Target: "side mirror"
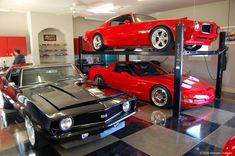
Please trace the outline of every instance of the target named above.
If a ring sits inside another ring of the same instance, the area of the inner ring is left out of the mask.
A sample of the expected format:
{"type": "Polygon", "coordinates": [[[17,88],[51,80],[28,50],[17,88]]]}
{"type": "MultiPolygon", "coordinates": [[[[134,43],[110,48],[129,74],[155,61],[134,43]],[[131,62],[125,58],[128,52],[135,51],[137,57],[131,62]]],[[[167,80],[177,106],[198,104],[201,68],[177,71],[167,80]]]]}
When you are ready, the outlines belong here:
{"type": "Polygon", "coordinates": [[[121,72],[121,75],[126,76],[126,77],[131,75],[127,72],[121,72]]]}

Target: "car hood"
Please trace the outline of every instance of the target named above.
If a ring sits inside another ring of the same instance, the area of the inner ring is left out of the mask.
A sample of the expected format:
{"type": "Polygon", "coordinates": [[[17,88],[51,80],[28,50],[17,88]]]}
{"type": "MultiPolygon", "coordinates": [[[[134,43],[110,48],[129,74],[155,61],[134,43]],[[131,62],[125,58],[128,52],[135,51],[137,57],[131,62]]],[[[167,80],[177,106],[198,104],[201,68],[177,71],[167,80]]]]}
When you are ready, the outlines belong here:
{"type": "MultiPolygon", "coordinates": [[[[185,91],[190,90],[191,92],[194,91],[198,92],[199,91],[205,91],[209,89],[213,89],[211,88],[213,87],[204,81],[199,79],[192,76],[183,76],[182,79],[182,90],[185,91]]],[[[149,81],[153,83],[159,83],[163,85],[165,84],[166,85],[173,86],[174,84],[174,74],[165,74],[167,75],[154,76],[150,76],[142,77],[145,81],[149,81]]]]}
{"type": "MultiPolygon", "coordinates": [[[[54,107],[57,111],[61,111],[74,108],[92,105],[92,109],[97,110],[104,109],[108,106],[106,105],[101,103],[100,101],[105,101],[107,97],[104,94],[104,93],[95,87],[90,87],[85,84],[81,85],[79,85],[73,80],[69,80],[51,84],[40,85],[29,88],[23,89],[23,94],[38,107],[43,110],[43,112],[51,110],[52,112],[50,113],[55,113],[53,112],[51,107],[54,107]]],[[[122,93],[117,93],[116,95],[111,98],[114,98],[123,95],[122,93]]]]}

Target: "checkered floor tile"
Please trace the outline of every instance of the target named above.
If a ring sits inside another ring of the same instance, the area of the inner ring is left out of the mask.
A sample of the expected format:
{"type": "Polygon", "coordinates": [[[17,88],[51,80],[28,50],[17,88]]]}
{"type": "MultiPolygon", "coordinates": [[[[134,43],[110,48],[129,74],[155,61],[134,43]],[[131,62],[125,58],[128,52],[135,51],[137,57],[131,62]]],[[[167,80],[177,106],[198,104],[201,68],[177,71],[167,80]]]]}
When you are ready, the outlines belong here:
{"type": "Polygon", "coordinates": [[[227,140],[233,135],[235,135],[235,101],[233,96],[228,96],[219,102],[215,102],[211,105],[205,106],[199,108],[183,110],[179,119],[179,121],[172,117],[172,110],[160,109],[143,102],[140,103],[138,109],[138,113],[126,120],[126,127],[103,139],[80,146],[73,146],[67,149],[58,144],[52,144],[38,150],[33,150],[29,145],[23,122],[20,118],[14,118],[18,115],[13,112],[0,109],[0,156],[13,156],[17,155],[26,156],[30,155],[41,156],[72,156],[76,155],[97,156],[143,156],[148,155],[157,156],[155,155],[163,156],[170,155],[179,156],[218,155],[221,151],[227,140]]]}

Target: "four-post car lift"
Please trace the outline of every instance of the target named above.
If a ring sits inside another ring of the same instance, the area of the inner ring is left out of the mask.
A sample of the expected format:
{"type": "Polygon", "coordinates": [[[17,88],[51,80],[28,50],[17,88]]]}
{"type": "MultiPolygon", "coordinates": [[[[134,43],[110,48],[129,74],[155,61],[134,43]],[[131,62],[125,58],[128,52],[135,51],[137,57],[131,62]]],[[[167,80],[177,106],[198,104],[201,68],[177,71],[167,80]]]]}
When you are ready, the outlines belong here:
{"type": "Polygon", "coordinates": [[[215,51],[189,51],[184,49],[184,24],[180,23],[176,25],[176,37],[175,48],[174,50],[160,51],[107,51],[83,51],[83,39],[81,35],[78,40],[79,44],[79,66],[81,70],[82,71],[83,71],[83,67],[82,56],[85,55],[96,55],[100,54],[115,55],[125,55],[126,57],[126,61],[129,61],[129,55],[145,55],[152,56],[150,55],[161,56],[175,56],[174,75],[174,94],[173,117],[178,118],[179,118],[181,110],[181,105],[182,87],[181,89],[182,83],[182,74],[183,60],[183,56],[204,55],[218,55],[217,71],[216,86],[215,96],[215,100],[220,100],[221,96],[222,83],[223,73],[226,69],[226,54],[228,49],[225,45],[225,32],[220,32],[219,43],[219,49],[215,51]]]}

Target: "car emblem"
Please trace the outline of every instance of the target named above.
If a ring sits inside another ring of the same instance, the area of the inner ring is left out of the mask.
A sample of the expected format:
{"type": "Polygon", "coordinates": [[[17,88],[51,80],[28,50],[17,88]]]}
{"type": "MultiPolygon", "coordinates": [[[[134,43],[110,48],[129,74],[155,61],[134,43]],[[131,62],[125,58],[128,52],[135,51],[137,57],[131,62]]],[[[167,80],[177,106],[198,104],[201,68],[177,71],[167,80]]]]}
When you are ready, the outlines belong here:
{"type": "Polygon", "coordinates": [[[109,115],[106,114],[103,114],[102,113],[101,118],[105,118],[109,115]]]}

